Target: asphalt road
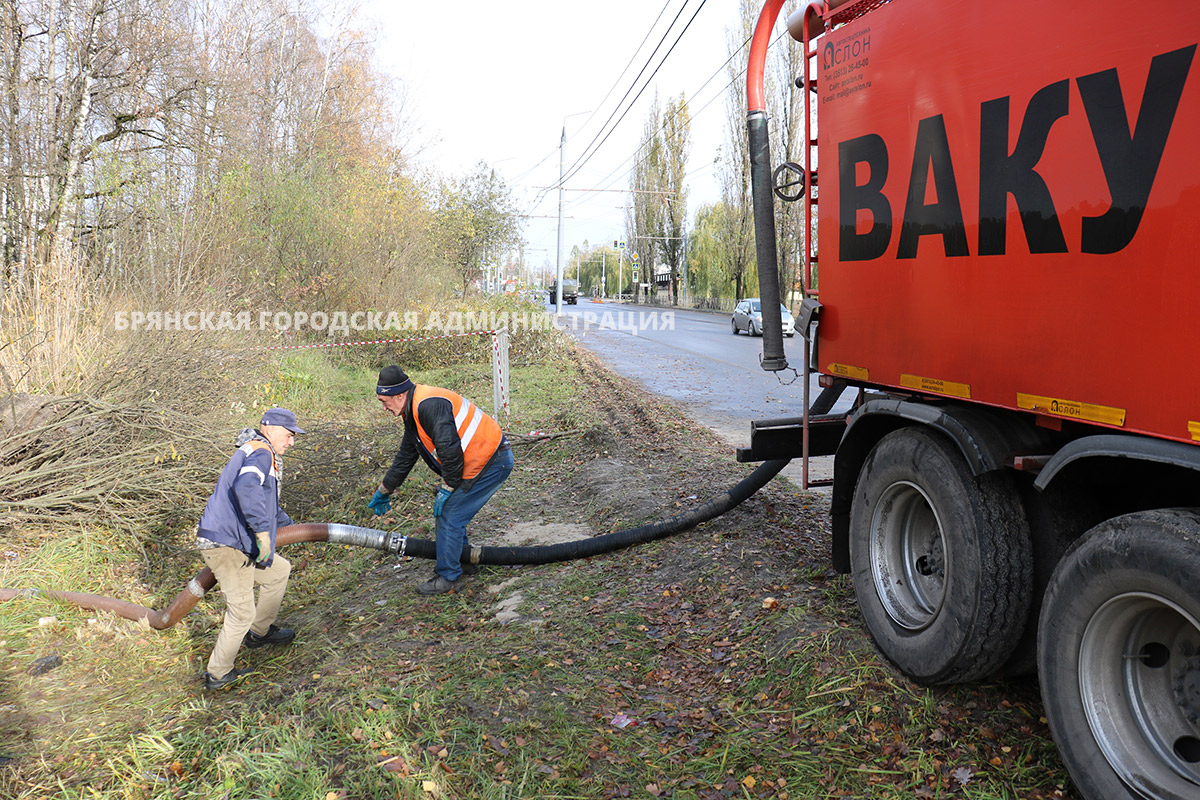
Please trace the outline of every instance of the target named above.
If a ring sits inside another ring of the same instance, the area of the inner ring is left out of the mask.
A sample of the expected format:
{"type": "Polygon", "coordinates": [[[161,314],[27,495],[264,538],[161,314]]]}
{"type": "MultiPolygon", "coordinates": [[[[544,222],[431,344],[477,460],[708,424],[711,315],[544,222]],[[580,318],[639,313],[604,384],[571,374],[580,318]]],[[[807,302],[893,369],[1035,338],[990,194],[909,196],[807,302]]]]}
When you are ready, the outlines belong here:
{"type": "MultiPolygon", "coordinates": [[[[580,299],[578,305],[564,305],[560,323],[617,373],[633,379],[652,392],[671,399],[733,447],[749,445],[751,420],[800,416],[803,409],[803,387],[799,375],[793,370],[777,374],[761,370],[762,338],[731,334],[730,314],[653,308],[626,304],[596,303],[580,299]]],[[[798,335],[784,340],[788,362],[798,370],[804,359],[804,340],[798,335]]],[[[809,475],[823,478],[831,468],[831,458],[813,459],[809,475]]],[[[797,459],[783,473],[800,482],[800,465],[797,459]]],[[[820,391],[814,374],[809,385],[813,398],[820,391]]]]}

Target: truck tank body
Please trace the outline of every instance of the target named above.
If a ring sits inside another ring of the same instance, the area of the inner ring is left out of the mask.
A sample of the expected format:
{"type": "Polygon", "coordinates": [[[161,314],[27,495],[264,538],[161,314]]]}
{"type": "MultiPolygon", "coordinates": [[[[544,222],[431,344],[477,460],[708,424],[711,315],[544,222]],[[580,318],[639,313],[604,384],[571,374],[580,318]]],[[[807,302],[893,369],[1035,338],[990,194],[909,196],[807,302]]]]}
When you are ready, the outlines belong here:
{"type": "Polygon", "coordinates": [[[825,34],[818,42],[820,296],[823,307],[817,355],[820,371],[861,383],[951,397],[1186,442],[1200,441],[1200,333],[1198,253],[1200,246],[1200,67],[1195,60],[1200,18],[1191,0],[1137,7],[1108,0],[1043,4],[1024,14],[1010,4],[936,0],[896,0],[825,34]]]}

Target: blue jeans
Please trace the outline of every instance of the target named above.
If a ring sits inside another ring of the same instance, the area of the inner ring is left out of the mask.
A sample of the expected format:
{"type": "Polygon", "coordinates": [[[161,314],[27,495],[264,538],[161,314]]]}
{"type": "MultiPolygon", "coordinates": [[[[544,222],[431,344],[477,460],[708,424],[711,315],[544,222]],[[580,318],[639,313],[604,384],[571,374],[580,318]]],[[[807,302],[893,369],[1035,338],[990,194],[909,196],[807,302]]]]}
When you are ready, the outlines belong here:
{"type": "Polygon", "coordinates": [[[500,487],[510,474],[514,465],[513,452],[509,449],[496,454],[490,465],[477,477],[469,489],[457,488],[445,502],[441,516],[435,518],[436,544],[436,573],[448,581],[458,580],[462,571],[460,561],[464,549],[468,544],[466,526],[500,487]]]}

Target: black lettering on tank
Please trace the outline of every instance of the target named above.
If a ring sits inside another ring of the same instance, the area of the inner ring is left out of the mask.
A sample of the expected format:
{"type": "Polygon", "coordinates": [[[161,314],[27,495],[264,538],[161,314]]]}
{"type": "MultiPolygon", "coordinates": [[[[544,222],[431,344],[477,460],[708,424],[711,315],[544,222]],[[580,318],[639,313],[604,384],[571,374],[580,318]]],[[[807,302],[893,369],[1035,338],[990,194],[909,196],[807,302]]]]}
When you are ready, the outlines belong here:
{"type": "Polygon", "coordinates": [[[841,261],[863,261],[878,258],[886,252],[890,241],[892,216],[891,205],[882,192],[888,173],[888,152],[884,141],[878,134],[869,134],[841,142],[838,147],[839,189],[839,257],[841,261]],[[858,210],[869,210],[873,217],[870,229],[861,234],[857,232],[858,210]],[[866,163],[869,169],[868,179],[862,186],[856,183],[857,164],[866,163]]]}
{"type": "Polygon", "coordinates": [[[1042,156],[1053,124],[1069,112],[1069,80],[1063,80],[1042,88],[1031,99],[1022,122],[1017,142],[1012,153],[1008,153],[1009,107],[1011,98],[1003,97],[981,104],[978,251],[979,255],[1004,255],[1006,250],[1007,197],[1010,193],[1015,200],[1030,253],[1067,252],[1067,246],[1050,191],[1041,175],[1035,169],[1042,156]]]}
{"type": "Polygon", "coordinates": [[[1088,253],[1107,254],[1118,252],[1130,243],[1139,228],[1196,49],[1193,45],[1157,56],[1152,60],[1135,129],[1131,135],[1116,68],[1076,78],[1111,198],[1111,207],[1103,215],[1082,218],[1081,250],[1088,253]]]}
{"type": "Polygon", "coordinates": [[[921,120],[918,126],[908,192],[897,252],[897,258],[916,258],[919,237],[929,235],[942,236],[945,255],[951,257],[970,255],[944,120],[942,114],[921,120]],[[936,200],[932,203],[925,203],[927,183],[930,173],[933,177],[936,200]]]}

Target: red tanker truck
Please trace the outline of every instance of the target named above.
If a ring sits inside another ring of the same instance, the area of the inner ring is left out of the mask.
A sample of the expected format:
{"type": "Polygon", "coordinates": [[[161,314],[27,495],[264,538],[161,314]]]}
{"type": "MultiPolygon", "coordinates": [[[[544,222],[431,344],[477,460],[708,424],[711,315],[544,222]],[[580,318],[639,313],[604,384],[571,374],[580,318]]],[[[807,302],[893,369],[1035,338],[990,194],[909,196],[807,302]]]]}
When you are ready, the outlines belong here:
{"type": "MultiPolygon", "coordinates": [[[[806,153],[772,171],[763,88],[764,58],[783,0],[768,0],[753,40],[746,87],[761,297],[779,296],[772,194],[804,203],[807,238],[798,329],[806,338],[804,372],[816,371],[822,391],[794,418],[755,422],[741,460],[804,457],[832,455],[833,564],[851,576],[862,616],[878,648],[900,671],[921,684],[938,684],[1037,672],[1051,730],[1076,787],[1089,800],[1200,798],[1200,261],[1200,14],[1193,0],[1137,5],[1109,0],[1061,0],[1026,6],[970,0],[866,0],[811,3],[791,16],[788,27],[805,48],[806,153]]],[[[764,369],[787,369],[775,305],[764,302],[764,369]]]]}

